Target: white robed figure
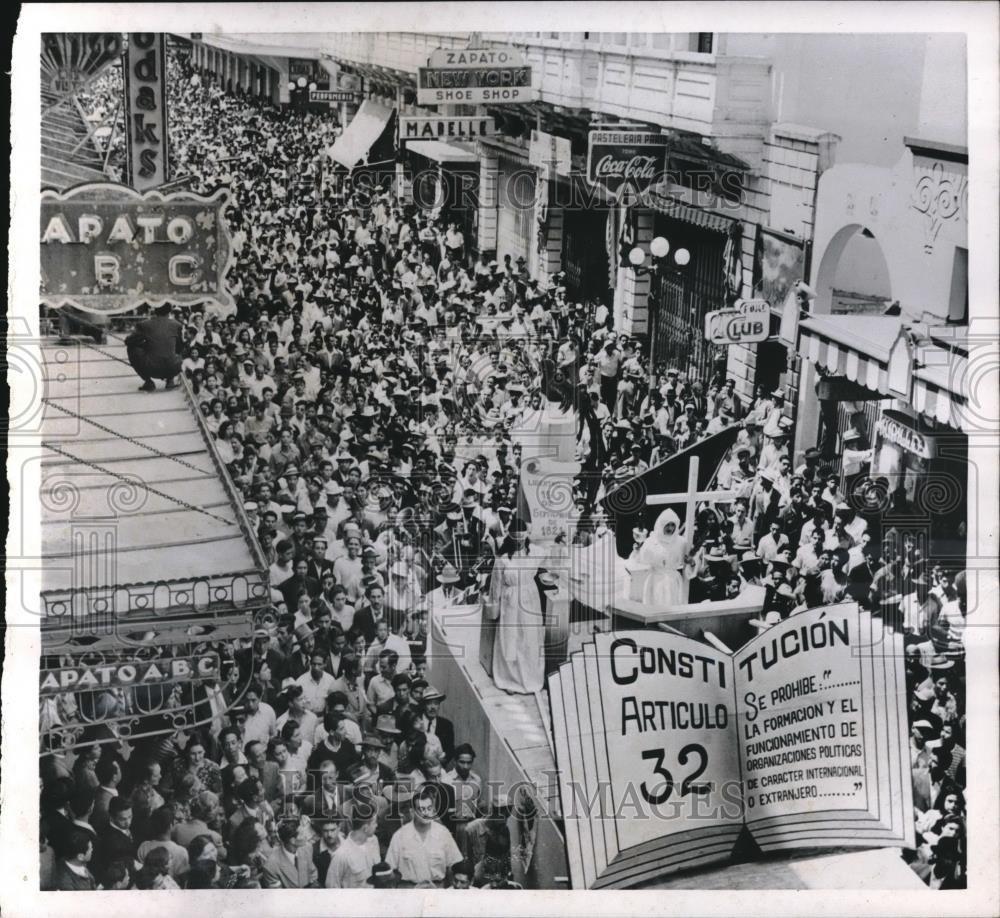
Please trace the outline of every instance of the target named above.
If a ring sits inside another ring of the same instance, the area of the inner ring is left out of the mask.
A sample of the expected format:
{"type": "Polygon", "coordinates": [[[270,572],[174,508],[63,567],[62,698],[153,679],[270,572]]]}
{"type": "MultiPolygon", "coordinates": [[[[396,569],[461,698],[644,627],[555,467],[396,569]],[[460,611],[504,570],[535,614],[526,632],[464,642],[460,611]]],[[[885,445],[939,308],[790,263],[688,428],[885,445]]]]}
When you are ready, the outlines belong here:
{"type": "Polygon", "coordinates": [[[544,659],[545,627],[540,592],[536,581],[541,557],[530,546],[524,524],[516,521],[495,559],[491,577],[490,594],[490,608],[497,621],[496,637],[493,652],[493,678],[497,687],[507,692],[529,694],[539,691],[544,685],[545,668],[544,659]]]}
{"type": "Polygon", "coordinates": [[[642,601],[644,605],[662,607],[685,602],[682,573],[687,557],[687,543],[678,533],[680,522],[673,510],[667,508],[657,518],[653,532],[639,550],[638,560],[650,569],[644,587],[642,601]]]}

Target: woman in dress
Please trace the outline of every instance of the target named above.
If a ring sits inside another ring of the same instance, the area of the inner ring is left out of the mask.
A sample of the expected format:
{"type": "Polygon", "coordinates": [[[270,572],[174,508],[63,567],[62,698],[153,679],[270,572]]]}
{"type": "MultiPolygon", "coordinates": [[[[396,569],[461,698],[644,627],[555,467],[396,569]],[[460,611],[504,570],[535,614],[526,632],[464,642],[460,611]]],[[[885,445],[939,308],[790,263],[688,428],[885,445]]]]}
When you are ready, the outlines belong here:
{"type": "Polygon", "coordinates": [[[525,524],[515,520],[496,558],[491,578],[490,599],[493,614],[498,620],[493,656],[493,675],[496,686],[508,692],[529,694],[540,690],[544,683],[544,661],[543,652],[545,632],[540,589],[536,580],[539,569],[539,558],[531,548],[525,524]]]}
{"type": "Polygon", "coordinates": [[[682,570],[686,562],[687,544],[678,533],[680,522],[673,510],[667,509],[660,514],[656,521],[653,533],[640,549],[639,560],[650,568],[643,592],[643,605],[666,606],[684,602],[682,570]]]}

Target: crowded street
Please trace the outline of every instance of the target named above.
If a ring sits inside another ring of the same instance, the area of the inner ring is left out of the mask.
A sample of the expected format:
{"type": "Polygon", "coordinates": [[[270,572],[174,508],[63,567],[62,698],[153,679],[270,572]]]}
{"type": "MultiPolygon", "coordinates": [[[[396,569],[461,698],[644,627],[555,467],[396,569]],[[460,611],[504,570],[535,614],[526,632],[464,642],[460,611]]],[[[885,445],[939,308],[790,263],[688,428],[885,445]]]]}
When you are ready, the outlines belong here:
{"type": "MultiPolygon", "coordinates": [[[[570,233],[571,207],[529,199],[522,249],[501,210],[513,194],[497,191],[492,241],[484,243],[484,177],[509,173],[476,166],[479,203],[453,199],[445,152],[437,162],[406,151],[397,133],[386,155],[343,153],[361,109],[316,100],[341,91],[334,75],[317,90],[284,78],[281,102],[205,42],[168,36],[165,82],[171,193],[211,196],[221,189],[231,250],[224,280],[228,301],[145,303],[107,317],[42,305],[51,340],[90,359],[108,357],[153,418],[176,386],[192,410],[226,497],[210,502],[158,482],[153,493],[191,513],[234,520],[260,570],[265,591],[233,636],[216,639],[189,613],[187,637],[101,650],[103,663],[218,659],[211,675],[157,685],[68,686],[62,673],[100,670],[80,647],[45,647],[40,712],[41,890],[477,888],[505,890],[655,884],[665,871],[617,863],[596,822],[555,847],[542,840],[570,835],[569,777],[602,775],[601,753],[628,710],[584,664],[593,641],[662,641],[661,656],[704,646],[706,668],[752,678],[740,648],[777,646],[801,663],[815,630],[789,653],[791,626],[829,614],[901,651],[874,695],[859,694],[857,745],[816,747],[829,773],[882,782],[897,763],[905,789],[902,819],[866,789],[871,846],[893,846],[909,880],[937,890],[966,886],[966,575],[965,468],[959,455],[961,394],[918,378],[930,359],[895,370],[904,345],[955,356],[927,324],[910,326],[896,292],[864,291],[865,308],[839,308],[860,288],[837,274],[833,308],[818,240],[823,225],[818,203],[812,275],[801,259],[773,290],[757,265],[768,242],[724,211],[695,219],[690,201],[662,217],[639,187],[633,213],[619,200],[603,200],[599,228],[571,268],[551,257],[554,225],[570,233]],[[598,759],[561,724],[600,696],[610,716],[607,737],[587,718],[598,759]],[[162,373],[149,360],[154,322],[176,340],[175,362],[162,373]],[[706,308],[733,311],[744,329],[709,336],[706,308]],[[670,313],[673,284],[687,297],[718,289],[719,302],[670,313]],[[457,653],[455,615],[475,622],[476,642],[457,653]],[[830,325],[840,312],[857,320],[850,339],[830,325]],[[550,789],[536,760],[559,770],[550,789]],[[522,729],[538,743],[502,744],[522,729]],[[713,245],[711,284],[700,279],[713,245]]],[[[122,66],[116,62],[78,94],[83,117],[101,125],[106,180],[130,185],[122,66]]],[[[821,692],[823,663],[811,674],[790,668],[768,712],[795,710],[797,693],[821,692]]],[[[785,127],[766,146],[820,162],[829,136],[785,127]]],[[[782,793],[758,795],[762,830],[751,819],[752,797],[737,819],[762,839],[788,816],[767,809],[782,793]]],[[[741,742],[753,721],[730,697],[701,733],[738,721],[741,742]]],[[[821,845],[863,846],[830,816],[821,845]]],[[[83,423],[134,444],[110,418],[80,410],[83,423]]],[[[715,168],[733,170],[750,155],[715,151],[715,168]]],[[[166,511],[145,521],[184,541],[166,511]]],[[[333,49],[354,80],[365,69],[333,49]]],[[[785,770],[771,788],[805,779],[785,770]]]]}

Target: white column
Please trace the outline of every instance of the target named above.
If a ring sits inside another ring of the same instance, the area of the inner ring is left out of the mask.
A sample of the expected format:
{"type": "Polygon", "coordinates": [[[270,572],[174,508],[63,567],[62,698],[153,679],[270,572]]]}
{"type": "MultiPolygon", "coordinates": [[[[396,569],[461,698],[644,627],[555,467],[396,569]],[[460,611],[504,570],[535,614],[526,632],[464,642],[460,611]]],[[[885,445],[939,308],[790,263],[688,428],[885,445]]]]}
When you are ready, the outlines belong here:
{"type": "Polygon", "coordinates": [[[497,245],[497,220],[499,165],[497,156],[486,145],[478,144],[480,163],[478,247],[480,251],[487,250],[495,250],[497,245]]]}
{"type": "MultiPolygon", "coordinates": [[[[648,274],[637,275],[631,268],[619,267],[615,296],[615,329],[617,333],[636,334],[645,334],[648,329],[648,300],[650,289],[650,278],[648,274]]],[[[653,237],[653,212],[641,210],[636,213],[636,237],[634,244],[643,248],[647,254],[645,265],[650,266],[649,243],[653,237]]]]}

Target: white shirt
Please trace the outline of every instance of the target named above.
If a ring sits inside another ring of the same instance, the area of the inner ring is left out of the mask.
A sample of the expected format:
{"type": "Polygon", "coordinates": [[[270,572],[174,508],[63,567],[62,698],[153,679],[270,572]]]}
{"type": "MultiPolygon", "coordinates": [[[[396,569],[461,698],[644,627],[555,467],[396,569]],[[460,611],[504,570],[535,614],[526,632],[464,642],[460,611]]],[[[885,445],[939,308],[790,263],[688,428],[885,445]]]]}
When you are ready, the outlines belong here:
{"type": "Polygon", "coordinates": [[[432,822],[422,835],[412,822],[404,825],[393,834],[386,855],[386,862],[400,873],[403,880],[416,883],[427,882],[438,884],[444,881],[450,867],[462,860],[462,854],[449,831],[438,823],[432,822]]]}
{"type": "Polygon", "coordinates": [[[334,677],[325,671],[323,671],[318,681],[313,679],[311,669],[295,680],[298,685],[302,686],[304,703],[309,710],[318,715],[325,711],[327,697],[333,689],[334,677]]]}
{"type": "Polygon", "coordinates": [[[325,880],[325,888],[364,889],[373,868],[380,860],[378,840],[372,835],[363,845],[359,845],[348,836],[342,842],[332,857],[325,880]]]}
{"type": "Polygon", "coordinates": [[[260,702],[256,714],[248,714],[244,727],[244,740],[246,744],[256,740],[267,744],[277,733],[276,714],[273,708],[265,702],[260,702]]]}

